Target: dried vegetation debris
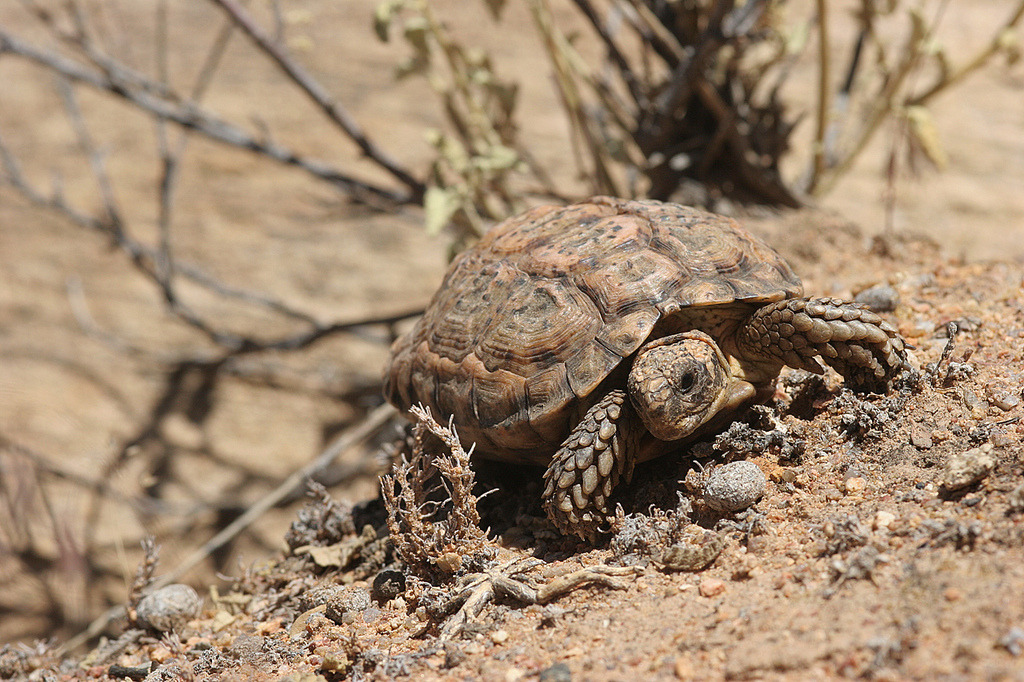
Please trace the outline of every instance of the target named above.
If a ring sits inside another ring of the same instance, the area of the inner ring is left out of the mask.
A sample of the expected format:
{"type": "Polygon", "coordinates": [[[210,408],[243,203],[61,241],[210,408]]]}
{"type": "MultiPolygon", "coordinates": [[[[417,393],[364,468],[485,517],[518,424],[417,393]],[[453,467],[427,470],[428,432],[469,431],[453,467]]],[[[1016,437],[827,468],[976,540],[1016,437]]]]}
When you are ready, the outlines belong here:
{"type": "Polygon", "coordinates": [[[464,450],[452,425],[445,427],[436,422],[427,410],[415,405],[411,411],[416,420],[413,433],[414,441],[410,458],[401,457],[391,474],[381,477],[381,488],[388,514],[388,527],[397,552],[413,573],[427,578],[457,573],[467,558],[473,564],[479,564],[493,557],[494,551],[487,541],[486,532],[480,528],[480,518],[474,493],[475,474],[470,464],[470,454],[464,450]],[[439,439],[451,454],[431,453],[428,433],[439,439]]]}
{"type": "Polygon", "coordinates": [[[298,513],[285,535],[285,542],[293,552],[304,546],[328,546],[339,542],[356,532],[355,523],[352,516],[352,506],[335,501],[321,484],[311,480],[308,484],[308,494],[311,499],[298,513]]]}

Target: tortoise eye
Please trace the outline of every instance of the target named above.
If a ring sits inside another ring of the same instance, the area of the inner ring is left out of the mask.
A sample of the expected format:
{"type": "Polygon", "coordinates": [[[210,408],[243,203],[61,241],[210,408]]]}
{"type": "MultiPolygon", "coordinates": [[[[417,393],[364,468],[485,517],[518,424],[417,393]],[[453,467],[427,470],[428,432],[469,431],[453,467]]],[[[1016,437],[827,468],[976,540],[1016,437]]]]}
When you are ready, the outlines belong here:
{"type": "Polygon", "coordinates": [[[695,385],[695,375],[691,372],[687,372],[681,376],[678,385],[678,389],[685,392],[690,390],[695,385]]]}

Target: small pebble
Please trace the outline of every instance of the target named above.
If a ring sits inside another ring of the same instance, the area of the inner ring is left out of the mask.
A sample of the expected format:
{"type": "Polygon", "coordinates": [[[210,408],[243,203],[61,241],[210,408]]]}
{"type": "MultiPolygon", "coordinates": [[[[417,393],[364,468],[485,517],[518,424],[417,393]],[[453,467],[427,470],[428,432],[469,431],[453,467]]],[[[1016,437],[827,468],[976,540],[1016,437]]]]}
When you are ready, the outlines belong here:
{"type": "Polygon", "coordinates": [[[674,665],[674,673],[677,679],[686,681],[693,680],[696,674],[693,663],[689,656],[681,655],[676,658],[674,665]]]}
{"type": "Polygon", "coordinates": [[[400,571],[392,569],[387,569],[379,572],[373,581],[371,591],[372,596],[378,603],[385,603],[394,599],[405,592],[406,586],[406,579],[404,574],[400,571]]]}
{"type": "Polygon", "coordinates": [[[1005,648],[1012,656],[1021,656],[1024,652],[1024,629],[1017,627],[1012,627],[999,641],[999,645],[1005,648]]]}
{"type": "Polygon", "coordinates": [[[933,447],[933,441],[930,429],[920,424],[916,424],[911,428],[910,439],[912,445],[919,449],[928,449],[933,447]]]}
{"type": "Polygon", "coordinates": [[[1021,401],[1021,389],[1019,384],[1015,382],[1011,382],[1004,379],[998,379],[988,383],[985,387],[986,397],[989,403],[1004,411],[1010,411],[1019,405],[1021,401]]]}
{"type": "Polygon", "coordinates": [[[716,578],[706,578],[701,581],[698,587],[699,594],[704,597],[713,597],[722,594],[726,589],[726,585],[724,581],[716,578]]]}
{"type": "Polygon", "coordinates": [[[257,656],[262,652],[265,641],[263,637],[247,635],[243,633],[238,635],[234,641],[227,650],[228,654],[236,659],[243,660],[251,659],[257,656]]]}
{"type": "Polygon", "coordinates": [[[497,644],[501,644],[505,642],[509,639],[509,633],[501,628],[490,633],[490,638],[493,643],[497,644]]]}
{"type": "Polygon", "coordinates": [[[436,559],[435,563],[438,568],[447,573],[454,574],[460,570],[462,563],[462,556],[455,552],[446,552],[436,559]]]}
{"type": "Polygon", "coordinates": [[[717,467],[711,471],[703,490],[704,502],[713,510],[724,513],[731,513],[743,510],[757,502],[764,493],[767,482],[765,475],[757,465],[748,461],[736,461],[717,467]]]}
{"type": "Polygon", "coordinates": [[[1007,497],[1008,509],[1009,513],[1018,514],[1024,511],[1024,484],[1021,484],[1009,493],[1007,497]]]}
{"type": "Polygon", "coordinates": [[[446,641],[444,644],[445,659],[443,665],[444,669],[450,669],[458,666],[467,659],[467,653],[455,642],[446,641]]]}
{"type": "Polygon", "coordinates": [[[872,528],[875,530],[887,529],[893,522],[896,518],[895,514],[883,510],[878,512],[877,512],[872,522],[872,528]]]}
{"type": "Polygon", "coordinates": [[[572,678],[571,672],[567,664],[563,663],[556,663],[540,672],[539,677],[539,682],[571,682],[572,678]]]}
{"type": "Polygon", "coordinates": [[[299,595],[299,606],[303,612],[326,605],[332,599],[338,598],[344,590],[344,586],[333,584],[325,584],[308,589],[299,595]]]}
{"type": "Polygon", "coordinates": [[[985,445],[952,455],[947,461],[939,481],[941,487],[948,492],[955,491],[971,486],[981,481],[989,475],[996,465],[996,459],[992,452],[992,447],[989,443],[985,445]]]}
{"type": "Polygon", "coordinates": [[[892,312],[899,305],[900,299],[899,293],[892,287],[886,284],[878,284],[862,291],[855,296],[855,302],[866,306],[874,312],[892,312]]]}
{"type": "Polygon", "coordinates": [[[526,677],[526,671],[516,667],[511,667],[505,672],[504,677],[505,682],[518,682],[526,677]]]}
{"type": "Polygon", "coordinates": [[[867,486],[867,481],[862,477],[856,476],[848,479],[844,482],[844,489],[847,494],[853,494],[863,492],[867,486]]]}
{"type": "Polygon", "coordinates": [[[350,624],[355,622],[357,616],[370,607],[371,600],[369,591],[361,587],[347,587],[334,594],[327,600],[324,616],[337,624],[350,624]]]}
{"type": "Polygon", "coordinates": [[[194,589],[187,585],[179,584],[172,584],[154,591],[141,599],[136,610],[137,618],[140,623],[158,632],[166,632],[171,631],[181,626],[198,615],[202,605],[202,601],[194,589]]]}

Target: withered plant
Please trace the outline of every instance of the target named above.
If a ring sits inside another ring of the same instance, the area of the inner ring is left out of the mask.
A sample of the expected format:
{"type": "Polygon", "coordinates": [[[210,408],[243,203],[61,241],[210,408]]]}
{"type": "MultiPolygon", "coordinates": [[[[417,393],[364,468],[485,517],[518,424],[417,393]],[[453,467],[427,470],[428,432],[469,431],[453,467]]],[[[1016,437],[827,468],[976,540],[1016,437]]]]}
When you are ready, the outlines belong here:
{"type": "Polygon", "coordinates": [[[488,546],[486,533],[481,529],[476,497],[473,492],[475,475],[470,465],[470,454],[463,449],[452,424],[445,427],[434,420],[429,411],[417,405],[410,410],[417,421],[413,427],[413,440],[410,457],[402,456],[390,475],[381,476],[381,488],[388,513],[388,527],[396,550],[412,571],[424,577],[449,576],[461,569],[467,558],[474,560],[483,553],[493,553],[488,546]],[[447,453],[435,451],[438,440],[447,453]]]}

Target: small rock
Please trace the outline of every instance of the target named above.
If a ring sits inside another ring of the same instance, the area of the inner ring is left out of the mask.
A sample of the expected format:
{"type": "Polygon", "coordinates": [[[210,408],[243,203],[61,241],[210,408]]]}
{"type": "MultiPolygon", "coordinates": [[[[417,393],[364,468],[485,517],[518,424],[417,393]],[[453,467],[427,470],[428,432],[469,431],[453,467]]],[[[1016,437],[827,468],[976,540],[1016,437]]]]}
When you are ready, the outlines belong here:
{"type": "Polygon", "coordinates": [[[677,679],[686,681],[693,680],[696,674],[694,666],[690,657],[685,655],[681,655],[676,658],[674,665],[674,673],[677,679]]]}
{"type": "Polygon", "coordinates": [[[866,489],[867,485],[866,478],[855,476],[844,480],[844,489],[847,494],[854,494],[862,492],[866,489]]]}
{"type": "Polygon", "coordinates": [[[539,677],[539,682],[571,682],[572,678],[571,672],[567,664],[563,663],[556,663],[540,672],[539,677]]]}
{"type": "Polygon", "coordinates": [[[1005,432],[1000,429],[993,432],[990,437],[990,442],[994,447],[1005,448],[1015,444],[1018,439],[1005,432]]]}
{"type": "Polygon", "coordinates": [[[385,603],[394,599],[405,592],[406,586],[406,579],[404,574],[400,571],[392,569],[387,569],[379,572],[373,581],[371,591],[372,597],[379,603],[385,603]]]}
{"type": "Polygon", "coordinates": [[[953,587],[949,587],[944,591],[943,595],[946,601],[953,602],[958,601],[962,599],[963,595],[962,591],[957,588],[953,587]]]}
{"type": "Polygon", "coordinates": [[[971,449],[964,452],[952,455],[947,461],[939,481],[941,487],[948,492],[956,491],[973,485],[983,480],[996,467],[996,459],[992,452],[992,447],[989,443],[980,447],[971,449]]]}
{"type": "Polygon", "coordinates": [[[985,389],[986,397],[989,403],[1004,411],[1010,411],[1019,405],[1021,401],[1021,390],[1019,384],[1002,379],[997,379],[986,384],[985,389]]]}
{"type": "Polygon", "coordinates": [[[345,588],[343,586],[334,584],[327,584],[314,587],[305,591],[299,595],[298,603],[300,608],[303,612],[320,607],[324,606],[332,599],[339,598],[345,588]]]}
{"type": "Polygon", "coordinates": [[[1024,512],[1024,484],[1021,484],[1009,493],[1007,498],[1008,506],[1008,510],[1010,513],[1017,514],[1024,512]]]}
{"type": "Polygon", "coordinates": [[[353,623],[358,615],[370,607],[371,600],[369,591],[361,587],[346,587],[334,594],[327,600],[324,616],[339,625],[353,623]]]}
{"type": "Polygon", "coordinates": [[[756,555],[765,553],[770,550],[773,544],[768,535],[752,535],[747,538],[746,544],[748,553],[756,555]]]}
{"type": "Polygon", "coordinates": [[[699,594],[704,597],[713,597],[722,594],[726,589],[726,583],[720,579],[714,578],[706,578],[701,581],[698,587],[699,594]]]}
{"type": "Polygon", "coordinates": [[[910,441],[912,445],[919,449],[929,449],[933,447],[933,440],[930,429],[920,424],[916,424],[911,428],[910,441]]]}
{"type": "Polygon", "coordinates": [[[872,522],[872,528],[875,530],[887,529],[896,519],[896,515],[890,512],[883,510],[877,512],[872,522]]]}
{"type": "Polygon", "coordinates": [[[453,574],[459,571],[462,565],[462,556],[455,552],[446,552],[436,559],[435,563],[438,568],[447,573],[453,574]]]}
{"type": "Polygon", "coordinates": [[[250,660],[256,657],[263,651],[264,641],[263,637],[240,634],[228,648],[226,653],[239,660],[250,660]]]}
{"type": "Polygon", "coordinates": [[[736,461],[717,467],[710,472],[703,491],[704,502],[713,510],[724,513],[733,513],[747,508],[759,500],[764,493],[767,482],[765,475],[757,465],[748,461],[736,461]]]}
{"type": "Polygon", "coordinates": [[[900,302],[900,295],[894,288],[886,284],[880,284],[868,288],[857,294],[854,299],[856,303],[866,306],[874,312],[891,312],[896,309],[900,302]]]}
{"type": "Polygon", "coordinates": [[[504,677],[505,682],[518,682],[526,677],[526,671],[516,667],[511,667],[505,672],[504,677]]]}
{"type": "Polygon", "coordinates": [[[173,631],[198,615],[202,605],[202,601],[194,589],[187,585],[179,584],[172,584],[154,591],[141,599],[136,610],[137,619],[142,624],[158,632],[173,631]]]}
{"type": "Polygon", "coordinates": [[[1021,656],[1024,652],[1024,629],[1013,627],[999,640],[999,645],[1006,649],[1012,656],[1021,656]]]}
{"type": "Polygon", "coordinates": [[[162,664],[173,658],[173,654],[171,652],[166,646],[159,644],[150,649],[148,655],[150,660],[162,664]]]}
{"type": "Polygon", "coordinates": [[[509,639],[509,633],[501,628],[490,633],[490,638],[493,643],[497,644],[501,644],[505,642],[509,639]]]}
{"type": "Polygon", "coordinates": [[[456,642],[446,641],[443,646],[444,646],[445,657],[443,665],[444,669],[451,669],[457,667],[468,658],[466,653],[456,642]]]}

